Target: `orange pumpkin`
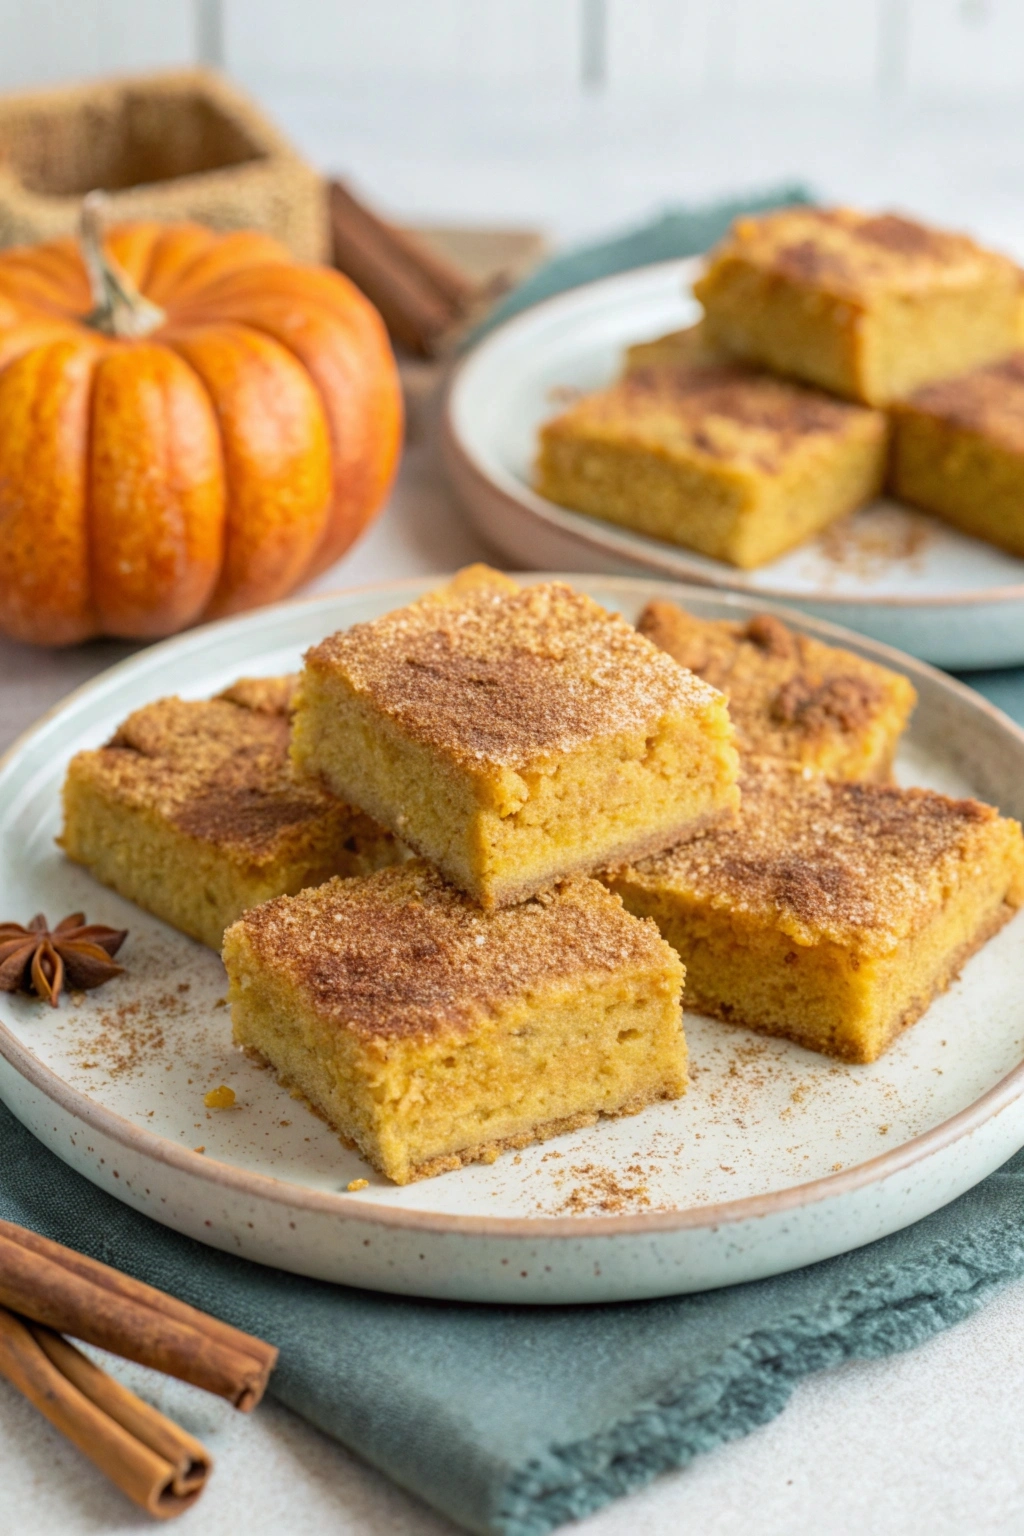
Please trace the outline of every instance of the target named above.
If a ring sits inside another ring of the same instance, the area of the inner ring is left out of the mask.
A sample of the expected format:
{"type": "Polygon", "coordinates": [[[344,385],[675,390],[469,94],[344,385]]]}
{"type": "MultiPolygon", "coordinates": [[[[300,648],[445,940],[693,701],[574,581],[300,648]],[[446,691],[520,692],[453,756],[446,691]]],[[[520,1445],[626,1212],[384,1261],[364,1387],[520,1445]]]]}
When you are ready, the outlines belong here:
{"type": "Polygon", "coordinates": [[[386,333],[376,310],[341,273],[296,264],[280,244],[254,231],[221,235],[196,225],[131,224],[113,228],[102,242],[95,209],[87,198],[81,246],[71,238],[0,252],[0,630],[24,641],[63,645],[101,634],[147,639],[279,598],[338,559],[381,506],[397,464],[402,432],[401,390],[386,333]]]}

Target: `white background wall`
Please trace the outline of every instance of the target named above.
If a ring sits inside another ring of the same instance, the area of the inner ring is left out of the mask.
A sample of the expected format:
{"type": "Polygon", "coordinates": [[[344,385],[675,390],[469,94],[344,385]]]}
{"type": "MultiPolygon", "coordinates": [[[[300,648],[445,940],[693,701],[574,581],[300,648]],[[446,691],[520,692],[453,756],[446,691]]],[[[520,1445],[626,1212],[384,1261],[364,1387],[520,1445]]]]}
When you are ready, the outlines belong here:
{"type": "Polygon", "coordinates": [[[1024,252],[1024,0],[0,0],[0,90],[103,72],[200,61],[219,62],[263,100],[307,152],[326,168],[342,169],[388,209],[423,218],[537,222],[571,239],[642,216],[660,203],[710,196],[782,178],[802,177],[827,196],[876,204],[895,203],[930,216],[972,226],[1024,252]]]}
{"type": "Polygon", "coordinates": [[[257,86],[338,89],[353,85],[464,84],[637,94],[658,90],[811,88],[817,90],[968,98],[993,92],[1024,92],[1024,0],[0,0],[0,89],[107,71],[216,58],[257,86]]]}

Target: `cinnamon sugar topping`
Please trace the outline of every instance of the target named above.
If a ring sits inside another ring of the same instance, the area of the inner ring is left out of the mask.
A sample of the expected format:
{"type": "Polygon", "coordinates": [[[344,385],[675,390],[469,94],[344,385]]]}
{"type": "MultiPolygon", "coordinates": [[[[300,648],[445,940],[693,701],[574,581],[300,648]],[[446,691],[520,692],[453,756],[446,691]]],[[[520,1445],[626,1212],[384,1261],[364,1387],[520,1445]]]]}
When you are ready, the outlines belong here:
{"type": "Polygon", "coordinates": [[[341,812],[353,817],[353,832],[381,835],[371,820],[346,809],[320,787],[296,780],[288,759],[288,705],[293,679],[245,679],[216,700],[188,701],[175,697],[162,699],[131,714],[101,750],[81,755],[81,763],[102,779],[107,790],[131,808],[151,810],[191,836],[214,842],[257,862],[277,856],[281,839],[308,827],[316,818],[341,812]]]}
{"type": "Polygon", "coordinates": [[[639,618],[639,630],[676,659],[727,694],[741,752],[772,756],[797,755],[795,738],[808,744],[828,738],[856,737],[893,709],[895,699],[905,700],[903,714],[914,696],[904,679],[872,662],[792,630],[774,615],[757,615],[746,623],[700,620],[670,602],[655,600],[648,604],[639,618]]]}
{"type": "Polygon", "coordinates": [[[1024,453],[1024,352],[1018,352],[998,362],[952,379],[926,386],[915,393],[903,408],[911,415],[917,412],[936,417],[950,424],[983,434],[1012,452],[1024,453]]]}
{"type": "Polygon", "coordinates": [[[655,364],[633,368],[611,388],[589,395],[545,429],[546,433],[600,434],[604,441],[614,439],[672,453],[696,451],[709,457],[770,474],[781,472],[795,451],[815,439],[841,437],[866,414],[864,407],[846,403],[736,363],[689,363],[655,364]]]}
{"type": "Polygon", "coordinates": [[[624,621],[562,583],[544,583],[513,592],[484,587],[441,602],[427,599],[329,638],[307,653],[308,668],[341,674],[357,694],[365,695],[412,737],[466,765],[525,766],[539,755],[573,751],[593,740],[657,725],[669,712],[699,712],[716,703],[715,690],[681,670],[624,621]]]}
{"type": "Polygon", "coordinates": [[[278,676],[253,678],[245,677],[239,679],[215,697],[259,714],[289,716],[292,710],[299,674],[286,674],[278,676]]]}
{"type": "Polygon", "coordinates": [[[954,287],[977,283],[993,273],[1005,274],[1012,265],[1006,257],[983,249],[966,235],[936,230],[898,214],[867,215],[849,208],[799,208],[785,209],[756,218],[739,219],[726,239],[713,254],[712,261],[735,256],[804,285],[818,288],[854,301],[878,291],[907,292],[940,286],[954,287]]]}
{"type": "Polygon", "coordinates": [[[659,883],[730,910],[764,917],[801,942],[855,943],[862,953],[886,953],[930,911],[973,859],[1000,819],[996,810],[970,799],[956,800],[928,791],[867,784],[837,784],[804,776],[784,766],[761,763],[750,769],[742,781],[742,806],[736,826],[713,831],[690,843],[636,865],[627,878],[644,886],[659,883]]]}
{"type": "Polygon", "coordinates": [[[561,978],[605,977],[631,964],[643,967],[662,960],[662,943],[654,923],[631,918],[614,896],[593,880],[571,880],[522,906],[486,913],[443,881],[425,861],[416,860],[357,881],[334,880],[320,888],[277,899],[249,911],[239,920],[258,959],[307,991],[319,1012],[366,1035],[390,1036],[429,1033],[445,1028],[470,1027],[485,1010],[561,978]]]}

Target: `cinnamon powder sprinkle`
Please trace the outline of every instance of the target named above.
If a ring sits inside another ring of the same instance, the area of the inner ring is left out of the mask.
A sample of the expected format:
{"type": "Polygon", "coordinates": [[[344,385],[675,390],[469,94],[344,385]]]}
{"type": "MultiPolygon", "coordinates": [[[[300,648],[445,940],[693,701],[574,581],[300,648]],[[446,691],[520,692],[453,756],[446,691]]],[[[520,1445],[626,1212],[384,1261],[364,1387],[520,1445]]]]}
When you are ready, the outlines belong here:
{"type": "Polygon", "coordinates": [[[666,950],[653,922],[630,918],[617,897],[589,878],[570,880],[517,907],[485,912],[448,884],[423,860],[414,860],[358,881],[335,880],[292,896],[279,897],[247,912],[231,932],[241,928],[258,961],[304,990],[320,1013],[366,1035],[399,1036],[473,1025],[481,1011],[565,977],[605,980],[626,966],[664,968],[666,950]]]}
{"type": "Polygon", "coordinates": [[[992,855],[992,840],[1004,832],[1008,845],[1020,835],[990,807],[968,799],[957,800],[925,790],[856,783],[833,783],[763,760],[751,766],[742,780],[742,801],[738,820],[625,871],[622,882],[641,888],[669,888],[740,913],[756,914],[801,942],[817,942],[824,937],[867,953],[888,953],[959,877],[961,866],[992,855]]]}
{"type": "Polygon", "coordinates": [[[829,525],[818,537],[813,547],[818,556],[837,574],[849,574],[865,579],[878,575],[896,563],[903,562],[913,569],[920,569],[925,555],[937,537],[932,519],[909,508],[895,506],[873,509],[868,516],[854,514],[829,525]]]}
{"type": "Polygon", "coordinates": [[[892,702],[911,690],[904,680],[875,663],[792,630],[774,615],[756,615],[746,623],[699,619],[669,601],[652,600],[641,613],[637,626],[653,643],[727,695],[740,751],[771,756],[800,756],[800,745],[854,737],[894,707],[892,702]]]}
{"type": "Polygon", "coordinates": [[[923,415],[983,435],[1012,453],[1024,453],[1024,352],[1019,352],[997,362],[951,379],[924,386],[898,408],[897,415],[923,415]]]}
{"type": "Polygon", "coordinates": [[[182,1005],[176,996],[168,994],[148,1004],[138,1000],[100,1011],[98,1018],[98,1029],[75,1044],[75,1053],[82,1070],[103,1069],[111,1080],[119,1080],[130,1076],[142,1067],[147,1059],[164,1049],[166,1042],[165,1032],[168,1021],[181,1013],[182,1005]]]}
{"type": "Polygon", "coordinates": [[[794,207],[756,217],[741,218],[711,256],[711,273],[718,261],[735,259],[798,284],[853,301],[866,301],[876,294],[894,292],[922,293],[937,289],[970,286],[995,278],[1003,281],[1012,266],[1007,258],[984,249],[965,234],[937,230],[894,213],[869,215],[850,208],[812,208],[794,207]]]}
{"type": "Polygon", "coordinates": [[[682,671],[623,620],[564,583],[537,584],[512,592],[493,587],[474,588],[455,598],[423,599],[405,608],[331,636],[306,654],[307,669],[326,676],[337,675],[351,690],[398,723],[406,734],[452,759],[478,768],[484,763],[520,769],[538,755],[577,750],[599,738],[656,725],[667,713],[700,711],[715,706],[717,695],[706,683],[682,671]]]}
{"type": "Polygon", "coordinates": [[[652,1202],[649,1187],[643,1177],[643,1169],[637,1164],[631,1165],[620,1172],[597,1164],[589,1163],[570,1166],[568,1173],[578,1181],[557,1208],[558,1213],[581,1214],[599,1212],[603,1214],[621,1214],[650,1208],[652,1202]]]}
{"type": "Polygon", "coordinates": [[[334,836],[342,823],[356,836],[380,837],[380,829],[361,813],[349,809],[319,787],[295,778],[289,760],[289,703],[294,687],[294,678],[243,679],[220,697],[206,700],[161,699],[130,714],[103,748],[77,755],[73,766],[97,780],[105,793],[129,807],[156,813],[188,835],[212,843],[255,864],[274,861],[296,839],[320,828],[334,836]]]}

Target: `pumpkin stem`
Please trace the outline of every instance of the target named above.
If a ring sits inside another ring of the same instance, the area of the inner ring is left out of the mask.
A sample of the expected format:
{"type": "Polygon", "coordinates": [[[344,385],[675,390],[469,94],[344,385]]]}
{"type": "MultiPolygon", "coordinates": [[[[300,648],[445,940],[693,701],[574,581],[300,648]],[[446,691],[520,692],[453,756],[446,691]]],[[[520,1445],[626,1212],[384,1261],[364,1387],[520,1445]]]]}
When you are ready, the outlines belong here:
{"type": "Polygon", "coordinates": [[[110,337],[135,338],[144,337],[165,322],[166,314],[141,294],[124,271],[104,249],[102,225],[106,199],[102,192],[92,191],[83,199],[80,220],[80,244],[90,283],[94,307],[83,323],[110,337]]]}

